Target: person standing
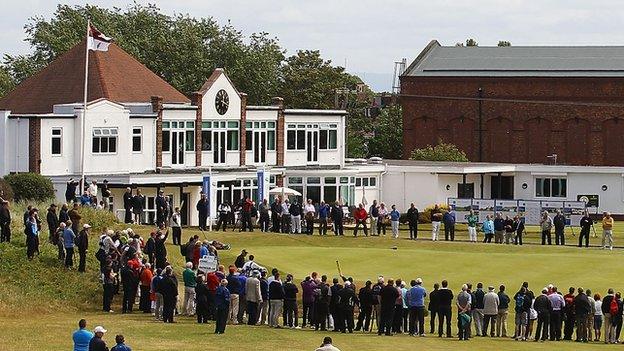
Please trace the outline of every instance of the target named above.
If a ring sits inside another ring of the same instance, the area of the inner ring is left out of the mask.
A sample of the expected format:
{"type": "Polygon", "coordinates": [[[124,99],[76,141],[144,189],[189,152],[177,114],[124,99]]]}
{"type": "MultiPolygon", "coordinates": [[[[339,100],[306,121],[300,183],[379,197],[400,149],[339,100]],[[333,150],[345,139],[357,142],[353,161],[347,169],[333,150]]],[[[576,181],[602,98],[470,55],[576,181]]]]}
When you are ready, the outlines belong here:
{"type": "Polygon", "coordinates": [[[330,214],[334,227],[335,235],[338,236],[344,236],[343,221],[344,213],[338,201],[336,201],[332,207],[331,210],[330,214]]]}
{"type": "Polygon", "coordinates": [[[27,257],[30,261],[34,258],[34,254],[39,252],[39,230],[36,218],[37,214],[37,208],[32,208],[28,213],[28,217],[25,226],[26,239],[27,249],[27,257]]]}
{"type": "Polygon", "coordinates": [[[409,310],[409,336],[425,336],[424,322],[425,310],[425,298],[427,295],[426,289],[422,286],[422,279],[420,277],[410,282],[411,289],[406,294],[407,303],[409,310]]]}
{"type": "Polygon", "coordinates": [[[330,210],[331,210],[330,206],[323,201],[321,201],[318,212],[319,214],[319,235],[326,235],[327,233],[328,222],[328,218],[330,214],[330,210]]]}
{"type": "Polygon", "coordinates": [[[563,315],[565,319],[564,335],[563,340],[572,340],[572,335],[574,331],[574,327],[576,322],[575,313],[575,288],[570,286],[568,294],[564,295],[564,299],[565,303],[563,310],[563,315]]]}
{"type": "Polygon", "coordinates": [[[409,226],[410,239],[412,240],[416,240],[418,235],[418,228],[419,212],[417,208],[415,207],[414,203],[411,203],[409,208],[407,212],[407,218],[409,226]]]}
{"type": "Polygon", "coordinates": [[[393,204],[391,207],[391,211],[389,215],[390,218],[393,237],[395,239],[399,238],[399,228],[400,212],[397,210],[395,205],[393,204]]]}
{"type": "Polygon", "coordinates": [[[434,283],[433,289],[429,295],[428,309],[430,317],[430,334],[435,334],[435,326],[436,314],[440,319],[439,314],[439,302],[438,298],[439,288],[439,283],[434,283]]]}
{"type": "Polygon", "coordinates": [[[494,334],[494,329],[495,325],[494,321],[496,313],[492,311],[491,305],[487,314],[485,308],[485,298],[486,294],[483,289],[483,285],[480,281],[477,284],[477,288],[472,295],[471,306],[472,318],[475,324],[476,336],[487,336],[487,330],[488,320],[492,320],[492,334],[494,334]]]}
{"type": "Polygon", "coordinates": [[[583,238],[585,242],[585,247],[587,248],[589,244],[589,240],[590,232],[593,222],[587,210],[585,210],[581,219],[580,222],[581,232],[580,230],[579,238],[578,247],[582,247],[583,238]]]}
{"type": "Polygon", "coordinates": [[[338,278],[333,278],[332,285],[329,289],[329,294],[330,298],[329,305],[329,312],[334,322],[334,327],[333,331],[340,331],[342,328],[342,319],[340,315],[339,302],[340,297],[339,297],[338,293],[343,287],[339,282],[338,278]]]}
{"type": "Polygon", "coordinates": [[[565,244],[565,237],[564,232],[566,223],[566,219],[564,215],[562,214],[560,210],[557,210],[555,215],[553,219],[553,222],[555,230],[555,244],[564,246],[565,244]]]}
{"type": "Polygon", "coordinates": [[[484,233],[484,238],[483,243],[491,243],[492,239],[494,236],[494,223],[490,215],[486,215],[486,219],[483,221],[482,225],[482,229],[484,233]]]}
{"type": "Polygon", "coordinates": [[[134,223],[137,224],[142,224],[143,222],[143,213],[145,206],[145,198],[142,194],[140,189],[137,189],[135,194],[132,199],[132,206],[134,217],[134,223]]]}
{"type": "Polygon", "coordinates": [[[472,242],[476,243],[477,241],[477,230],[478,216],[474,213],[475,212],[471,209],[468,215],[466,215],[466,219],[468,227],[469,241],[472,242]]]}
{"type": "Polygon", "coordinates": [[[252,270],[250,277],[246,279],[245,284],[245,289],[246,309],[248,316],[248,325],[253,325],[257,324],[258,320],[258,315],[259,307],[263,302],[259,278],[260,274],[258,270],[252,270]]]}
{"type": "Polygon", "coordinates": [[[385,236],[386,234],[386,229],[388,217],[389,212],[388,211],[385,205],[386,204],[382,202],[379,207],[378,209],[378,213],[377,228],[378,235],[382,235],[385,236]]]}
{"type": "Polygon", "coordinates": [[[373,202],[368,211],[371,221],[370,223],[371,227],[371,236],[377,236],[380,234],[377,230],[378,226],[377,222],[379,215],[379,208],[377,202],[377,200],[373,200],[373,202]]]}
{"type": "Polygon", "coordinates": [[[124,223],[128,224],[132,223],[132,197],[133,199],[132,191],[130,187],[127,187],[125,192],[123,196],[124,216],[124,223]]]}
{"type": "Polygon", "coordinates": [[[588,342],[587,327],[588,314],[592,313],[591,306],[588,296],[584,292],[583,288],[579,287],[577,290],[578,293],[574,299],[574,305],[576,321],[576,342],[588,342]]]}
{"type": "Polygon", "coordinates": [[[385,333],[386,336],[392,336],[392,326],[394,317],[395,305],[396,301],[400,296],[399,292],[394,285],[394,280],[389,279],[386,285],[381,289],[379,294],[380,300],[380,320],[378,332],[378,335],[381,335],[385,333]]]}
{"type": "Polygon", "coordinates": [[[204,276],[200,274],[197,277],[195,289],[196,305],[197,324],[204,323],[208,323],[210,316],[209,292],[204,276]]]}
{"type": "Polygon", "coordinates": [[[548,338],[548,328],[550,324],[550,316],[552,313],[552,308],[551,303],[547,295],[548,291],[546,288],[544,288],[541,295],[536,298],[533,304],[533,308],[537,311],[538,317],[537,326],[535,334],[535,341],[546,341],[548,338]]]}
{"type": "Polygon", "coordinates": [[[9,206],[9,201],[5,200],[0,201],[0,242],[10,242],[11,234],[11,227],[10,229],[11,218],[9,206]]]}
{"type": "Polygon", "coordinates": [[[357,324],[354,331],[364,330],[362,331],[368,331],[370,326],[370,321],[372,312],[373,300],[373,295],[371,287],[372,283],[369,279],[365,284],[365,286],[360,289],[358,293],[359,307],[359,311],[357,324]]]}
{"type": "Polygon", "coordinates": [[[438,204],[435,204],[431,211],[431,216],[430,214],[432,226],[432,241],[437,241],[439,237],[439,233],[442,219],[443,217],[442,212],[438,204]]]}
{"type": "Polygon", "coordinates": [[[155,238],[154,247],[154,254],[157,268],[165,269],[167,261],[167,251],[165,243],[168,235],[168,231],[163,234],[159,229],[156,234],[155,238]]]}
{"type": "Polygon", "coordinates": [[[507,322],[508,312],[510,301],[510,297],[506,294],[504,285],[500,285],[498,294],[499,301],[498,312],[496,320],[496,336],[506,338],[507,336],[507,322]]]}
{"type": "Polygon", "coordinates": [[[290,204],[288,198],[284,199],[281,205],[281,232],[285,234],[289,234],[291,230],[291,217],[289,209],[290,208],[290,204]]]}
{"type": "Polygon", "coordinates": [[[240,208],[241,210],[241,227],[240,231],[246,231],[253,232],[253,225],[251,217],[252,217],[252,209],[254,205],[252,200],[249,197],[245,196],[242,200],[240,208]]]}
{"type": "Polygon", "coordinates": [[[444,333],[444,325],[446,321],[446,334],[447,338],[451,338],[451,322],[452,314],[451,305],[454,297],[452,291],[448,287],[448,283],[445,279],[441,283],[441,289],[437,292],[438,300],[438,336],[441,338],[444,333]]]}
{"type": "Polygon", "coordinates": [[[505,221],[502,216],[503,215],[499,212],[495,213],[495,218],[493,222],[494,226],[494,235],[495,243],[498,244],[502,244],[505,233],[505,221]]]}
{"type": "Polygon", "coordinates": [[[357,237],[358,230],[361,224],[363,228],[365,236],[368,236],[368,230],[366,222],[368,218],[368,215],[362,203],[360,203],[357,208],[354,212],[354,217],[356,225],[355,226],[353,234],[355,238],[356,237],[357,237]]]}
{"type": "Polygon", "coordinates": [[[613,302],[615,298],[613,288],[608,288],[607,295],[603,298],[601,308],[603,314],[604,320],[603,322],[604,326],[604,340],[605,344],[611,343],[614,339],[615,335],[615,325],[612,320],[612,307],[614,307],[613,311],[617,313],[617,302],[613,302]]]}
{"type": "Polygon", "coordinates": [[[240,300],[240,290],[241,292],[240,280],[238,279],[236,267],[230,266],[229,269],[229,273],[226,278],[228,282],[227,287],[230,293],[230,308],[228,316],[228,320],[230,324],[238,324],[238,315],[240,300]]]}
{"type": "Polygon", "coordinates": [[[525,221],[524,217],[521,217],[517,215],[514,218],[513,227],[515,230],[514,244],[517,245],[523,245],[522,237],[525,229],[525,221]]]}
{"type": "Polygon", "coordinates": [[[195,313],[195,301],[196,297],[195,294],[195,290],[197,283],[197,277],[193,269],[193,262],[186,262],[185,269],[182,274],[184,285],[184,297],[182,310],[182,314],[189,316],[193,316],[195,313]]]}
{"type": "Polygon", "coordinates": [[[528,323],[528,317],[531,307],[532,302],[530,297],[527,294],[527,290],[525,287],[521,287],[520,291],[516,294],[514,298],[515,306],[514,310],[515,312],[515,335],[514,339],[517,341],[519,340],[526,341],[526,330],[528,323]]]}
{"type": "Polygon", "coordinates": [[[52,238],[59,226],[59,218],[56,212],[56,208],[57,208],[56,204],[53,203],[48,207],[46,218],[48,226],[49,234],[48,242],[52,242],[52,238]]]}
{"type": "Polygon", "coordinates": [[[226,201],[225,201],[218,205],[217,211],[218,215],[218,219],[215,230],[218,231],[221,227],[225,233],[228,221],[231,212],[231,208],[228,202],[226,201]]]}
{"type": "Polygon", "coordinates": [[[163,298],[163,322],[168,323],[174,323],[174,312],[176,304],[178,293],[178,287],[177,282],[173,276],[173,271],[171,266],[167,266],[164,272],[164,276],[159,284],[160,288],[163,298]]]}
{"type": "Polygon", "coordinates": [[[608,247],[611,251],[613,248],[613,232],[614,220],[609,212],[604,212],[602,222],[603,233],[602,242],[602,248],[605,249],[608,247]]]}
{"type": "Polygon", "coordinates": [[[270,207],[268,203],[267,199],[263,199],[258,209],[259,215],[259,222],[260,230],[263,232],[267,232],[269,231],[270,219],[269,210],[270,212],[270,207]]]}
{"type": "Polygon", "coordinates": [[[104,209],[108,211],[112,210],[111,209],[110,206],[110,202],[111,192],[108,186],[108,181],[109,180],[105,179],[101,188],[102,198],[102,200],[104,204],[104,209]]]}
{"type": "Polygon", "coordinates": [[[208,208],[209,206],[206,194],[202,191],[201,194],[200,198],[197,203],[196,205],[196,209],[198,213],[199,221],[199,229],[203,231],[207,231],[207,222],[209,214],[208,213],[208,208]]]}
{"type": "Polygon", "coordinates": [[[546,245],[546,241],[551,246],[552,242],[551,230],[553,226],[553,221],[551,217],[549,215],[547,211],[544,211],[541,218],[540,222],[540,226],[542,234],[542,238],[541,243],[542,245],[546,245]]]}
{"type": "Polygon", "coordinates": [[[85,223],[82,229],[76,238],[75,243],[77,247],[79,255],[79,265],[78,272],[86,272],[86,255],[88,251],[89,244],[88,243],[89,238],[89,234],[91,227],[90,225],[85,223]]]}
{"type": "Polygon", "coordinates": [[[175,209],[171,217],[170,224],[171,230],[172,228],[173,245],[181,245],[182,229],[182,220],[181,216],[180,209],[179,207],[175,207],[175,209]]]}
{"type": "Polygon", "coordinates": [[[71,223],[71,228],[74,233],[78,233],[80,226],[80,221],[82,218],[79,212],[79,207],[77,203],[74,203],[72,209],[68,211],[68,215],[70,219],[71,223]]]}
{"type": "Polygon", "coordinates": [[[281,222],[281,218],[282,210],[281,201],[279,197],[275,197],[275,198],[270,208],[271,212],[272,230],[275,233],[280,233],[281,222]]]}
{"type": "Polygon", "coordinates": [[[66,184],[65,198],[67,203],[71,203],[75,201],[76,197],[76,191],[77,187],[80,183],[72,178],[69,178],[69,179],[66,184]]]}
{"type": "Polygon", "coordinates": [[[514,234],[515,230],[514,225],[514,221],[508,216],[506,216],[504,221],[505,235],[504,240],[506,245],[507,245],[511,244],[512,238],[514,234]]]}
{"type": "Polygon", "coordinates": [[[279,272],[275,272],[274,278],[269,284],[269,305],[270,303],[269,312],[269,325],[274,328],[279,328],[279,316],[282,314],[284,298],[284,292],[283,285],[281,281],[279,272]]]}
{"type": "Polygon", "coordinates": [[[139,305],[139,309],[144,313],[151,313],[151,299],[150,288],[152,280],[154,277],[151,264],[148,261],[141,270],[139,277],[140,300],[139,305]]]}
{"type": "Polygon", "coordinates": [[[222,279],[219,286],[216,290],[215,295],[215,311],[216,315],[215,334],[224,334],[226,326],[229,312],[230,302],[230,293],[227,288],[228,280],[222,279]]]}
{"type": "Polygon", "coordinates": [[[297,295],[299,291],[297,287],[294,283],[294,279],[292,275],[288,274],[285,282],[283,285],[284,294],[283,313],[284,318],[283,323],[285,327],[294,328],[299,329],[298,322],[298,314],[297,295]]]}
{"type": "Polygon", "coordinates": [[[595,309],[592,328],[594,329],[594,341],[600,341],[601,337],[601,333],[603,322],[602,302],[600,294],[596,293],[593,297],[594,301],[595,309]]]}
{"type": "Polygon", "coordinates": [[[304,216],[306,224],[306,234],[311,235],[313,235],[314,227],[315,214],[316,210],[313,203],[311,199],[308,199],[308,200],[304,208],[304,216]]]}
{"type": "Polygon", "coordinates": [[[465,341],[469,340],[469,326],[471,322],[470,312],[471,308],[471,295],[467,292],[468,288],[465,283],[462,287],[461,291],[458,295],[456,304],[458,311],[458,318],[459,340],[463,340],[465,341]]]}
{"type": "MultiPolygon", "coordinates": [[[[165,215],[167,207],[167,204],[164,195],[164,191],[161,189],[159,189],[155,200],[156,210],[156,221],[157,227],[162,227],[165,223],[165,215]]],[[[174,237],[174,242],[175,240],[175,235],[174,237]]]]}
{"type": "Polygon", "coordinates": [[[292,225],[291,228],[291,233],[296,234],[301,234],[301,217],[303,209],[302,209],[301,205],[298,201],[297,197],[296,196],[294,200],[292,203],[289,208],[289,211],[292,225]]]}
{"type": "Polygon", "coordinates": [[[138,278],[133,270],[130,266],[126,264],[120,269],[121,280],[123,288],[122,313],[132,313],[136,295],[136,291],[138,283],[138,278]]]}
{"type": "Polygon", "coordinates": [[[74,344],[74,351],[89,351],[89,344],[94,335],[94,334],[86,329],[87,325],[87,321],[85,319],[81,319],[78,324],[79,329],[75,331],[72,335],[72,339],[74,344]]]}
{"type": "Polygon", "coordinates": [[[561,332],[562,322],[563,310],[565,306],[565,301],[562,295],[558,293],[556,286],[552,286],[551,293],[548,297],[551,303],[552,312],[550,316],[550,340],[553,341],[561,341],[561,332]]]}
{"type": "Polygon", "coordinates": [[[340,310],[339,316],[342,319],[339,324],[341,328],[340,331],[342,333],[347,333],[345,332],[353,333],[354,325],[354,308],[357,303],[358,305],[358,298],[355,293],[354,288],[350,281],[346,281],[344,287],[338,293],[340,302],[338,307],[340,310]]]}
{"type": "Polygon", "coordinates": [[[455,233],[455,226],[456,218],[455,211],[451,209],[443,214],[443,219],[445,235],[445,240],[448,241],[450,237],[450,241],[454,241],[455,233]]]}
{"type": "Polygon", "coordinates": [[[105,329],[101,326],[96,326],[94,330],[94,334],[93,338],[89,341],[88,350],[91,351],[108,351],[108,347],[106,345],[105,341],[102,339],[107,330],[105,329]]]}

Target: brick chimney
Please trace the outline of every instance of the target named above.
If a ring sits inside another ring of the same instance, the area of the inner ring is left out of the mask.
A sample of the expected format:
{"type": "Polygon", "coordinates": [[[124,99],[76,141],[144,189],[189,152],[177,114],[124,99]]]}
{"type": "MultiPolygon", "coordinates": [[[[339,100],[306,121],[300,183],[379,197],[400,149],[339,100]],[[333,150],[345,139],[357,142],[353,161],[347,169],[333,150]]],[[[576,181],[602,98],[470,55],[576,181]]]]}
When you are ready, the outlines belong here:
{"type": "Polygon", "coordinates": [[[283,98],[279,97],[272,97],[272,105],[278,107],[277,120],[277,128],[276,132],[277,136],[276,145],[277,156],[276,165],[279,166],[284,166],[284,160],[285,144],[284,140],[285,136],[284,106],[283,98]]]}
{"type": "Polygon", "coordinates": [[[41,155],[41,118],[28,118],[29,126],[29,153],[28,166],[29,172],[36,173],[40,173],[41,155]]]}
{"type": "Polygon", "coordinates": [[[247,94],[243,93],[239,94],[241,101],[241,110],[240,129],[239,127],[240,133],[240,145],[239,149],[240,157],[240,165],[243,166],[246,164],[246,116],[247,98],[247,94]]]}
{"type": "Polygon", "coordinates": [[[191,105],[197,106],[195,124],[195,163],[196,167],[200,167],[202,164],[202,139],[201,135],[202,127],[202,103],[203,95],[199,92],[194,92],[191,96],[191,105]]]}
{"type": "Polygon", "coordinates": [[[156,128],[156,168],[162,168],[162,143],[163,145],[162,135],[163,119],[162,121],[163,100],[163,96],[152,96],[151,98],[152,112],[157,113],[156,128]]]}

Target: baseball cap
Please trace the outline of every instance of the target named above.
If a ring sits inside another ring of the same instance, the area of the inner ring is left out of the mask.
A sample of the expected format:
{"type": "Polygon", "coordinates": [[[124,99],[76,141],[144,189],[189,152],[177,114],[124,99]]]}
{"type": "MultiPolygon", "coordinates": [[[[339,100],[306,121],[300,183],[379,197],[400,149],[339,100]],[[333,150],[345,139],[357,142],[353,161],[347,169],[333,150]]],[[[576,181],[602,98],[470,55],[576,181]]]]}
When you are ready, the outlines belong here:
{"type": "Polygon", "coordinates": [[[84,224],[83,227],[84,229],[88,229],[92,227],[88,224],[84,224]]]}
{"type": "Polygon", "coordinates": [[[101,326],[96,326],[94,330],[94,333],[105,333],[108,331],[101,326]]]}

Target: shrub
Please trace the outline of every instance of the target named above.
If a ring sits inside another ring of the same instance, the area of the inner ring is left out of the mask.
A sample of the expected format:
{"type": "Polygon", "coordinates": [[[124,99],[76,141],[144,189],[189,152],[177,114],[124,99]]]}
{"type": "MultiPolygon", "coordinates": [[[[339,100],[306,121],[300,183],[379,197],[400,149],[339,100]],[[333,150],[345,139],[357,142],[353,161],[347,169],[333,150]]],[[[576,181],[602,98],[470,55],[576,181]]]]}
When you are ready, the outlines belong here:
{"type": "Polygon", "coordinates": [[[93,227],[92,232],[94,233],[98,233],[105,228],[112,228],[115,224],[119,224],[118,218],[116,217],[114,213],[106,210],[98,210],[91,207],[85,207],[80,207],[79,212],[82,218],[81,220],[81,224],[87,223],[93,227]]]}
{"type": "Polygon", "coordinates": [[[55,197],[54,189],[50,179],[41,175],[34,173],[20,173],[18,174],[11,174],[4,177],[4,180],[9,184],[13,191],[13,197],[15,201],[36,201],[41,202],[55,197]]]}
{"type": "MultiPolygon", "coordinates": [[[[419,222],[422,223],[431,223],[431,212],[436,204],[434,204],[427,206],[423,211],[422,209],[419,213],[419,222]]],[[[442,213],[448,212],[450,207],[446,204],[438,204],[439,208],[441,209],[442,213]]]]}
{"type": "Polygon", "coordinates": [[[459,149],[455,144],[445,143],[441,140],[438,140],[438,144],[434,146],[428,145],[426,147],[419,149],[414,149],[409,158],[413,160],[430,161],[439,161],[462,162],[469,162],[468,158],[463,150],[459,149]]]}
{"type": "Polygon", "coordinates": [[[11,187],[5,180],[0,178],[0,197],[6,200],[13,200],[14,196],[13,191],[11,187]]]}

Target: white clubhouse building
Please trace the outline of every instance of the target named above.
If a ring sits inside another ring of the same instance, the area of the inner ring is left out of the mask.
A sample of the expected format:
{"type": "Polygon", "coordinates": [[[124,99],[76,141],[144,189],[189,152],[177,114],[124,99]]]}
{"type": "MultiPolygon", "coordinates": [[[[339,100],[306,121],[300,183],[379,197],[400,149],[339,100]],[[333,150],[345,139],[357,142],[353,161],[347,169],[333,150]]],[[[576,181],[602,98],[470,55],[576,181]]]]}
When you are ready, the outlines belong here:
{"type": "Polygon", "coordinates": [[[196,225],[198,221],[195,205],[199,198],[205,174],[211,172],[210,201],[211,216],[215,216],[217,204],[223,201],[236,202],[245,194],[258,201],[258,169],[264,172],[262,183],[264,198],[269,198],[267,189],[284,186],[297,190],[316,203],[340,201],[350,205],[380,199],[404,212],[412,201],[420,208],[455,197],[576,201],[581,196],[599,196],[599,209],[624,215],[624,167],[595,167],[474,163],[441,163],[378,159],[354,160],[345,158],[346,111],[287,109],[281,98],[275,98],[270,106],[252,106],[247,104],[246,94],[238,91],[222,69],[216,69],[201,88],[189,99],[114,44],[105,52],[92,52],[89,64],[89,92],[86,117],[82,102],[85,42],[73,48],[0,99],[0,175],[16,172],[35,172],[52,178],[59,201],[63,200],[67,179],[81,177],[81,145],[83,141],[85,155],[84,170],[87,180],[108,180],[112,193],[112,210],[123,209],[122,195],[126,188],[140,189],[147,199],[148,220],[153,218],[154,198],[160,189],[182,208],[183,224],[196,225]]]}

